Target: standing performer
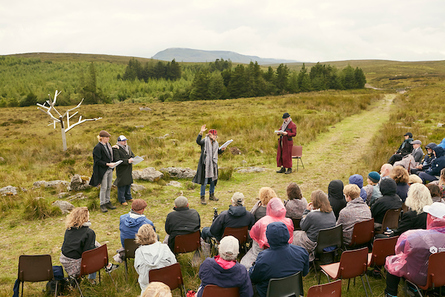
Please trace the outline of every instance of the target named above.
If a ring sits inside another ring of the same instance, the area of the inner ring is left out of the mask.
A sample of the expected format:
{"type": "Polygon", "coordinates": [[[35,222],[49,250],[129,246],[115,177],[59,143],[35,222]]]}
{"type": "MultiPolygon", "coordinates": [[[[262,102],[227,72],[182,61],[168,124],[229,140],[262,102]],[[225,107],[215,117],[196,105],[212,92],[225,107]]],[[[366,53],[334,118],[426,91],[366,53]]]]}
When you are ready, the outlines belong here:
{"type": "Polygon", "coordinates": [[[118,200],[123,206],[127,206],[128,202],[132,202],[133,200],[131,193],[131,184],[133,183],[132,172],[132,167],[133,159],[135,156],[127,143],[127,139],[124,135],[120,135],[117,141],[117,145],[114,145],[113,148],[114,160],[117,161],[122,160],[122,162],[116,169],[116,174],[117,178],[114,182],[118,189],[118,200]]]}
{"type": "Polygon", "coordinates": [[[209,195],[209,200],[218,201],[218,198],[215,197],[214,192],[218,177],[218,154],[221,154],[226,148],[219,149],[217,138],[217,131],[214,129],[210,129],[203,141],[202,136],[206,129],[206,125],[203,125],[197,138],[196,143],[201,146],[201,154],[198,165],[197,172],[193,180],[194,183],[201,184],[201,204],[205,205],[205,189],[208,182],[210,184],[209,195]]]}
{"type": "Polygon", "coordinates": [[[293,122],[288,112],[284,113],[282,118],[284,119],[283,123],[279,130],[280,132],[276,134],[280,136],[278,140],[277,159],[277,166],[282,168],[276,172],[279,173],[283,173],[288,174],[292,173],[292,153],[293,141],[292,137],[296,136],[296,126],[293,122]]]}

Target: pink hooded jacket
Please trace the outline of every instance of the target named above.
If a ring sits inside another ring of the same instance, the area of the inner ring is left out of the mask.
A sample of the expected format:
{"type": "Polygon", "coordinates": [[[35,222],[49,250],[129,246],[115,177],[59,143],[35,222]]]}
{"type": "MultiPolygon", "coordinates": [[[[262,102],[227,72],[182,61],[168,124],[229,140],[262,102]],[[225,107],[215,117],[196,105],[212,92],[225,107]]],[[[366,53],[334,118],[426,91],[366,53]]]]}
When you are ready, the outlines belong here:
{"type": "Polygon", "coordinates": [[[266,212],[266,216],[257,221],[250,231],[251,238],[257,242],[261,248],[269,247],[266,236],[267,225],[273,222],[279,221],[284,223],[287,227],[289,231],[290,236],[289,243],[292,243],[293,239],[293,230],[294,228],[292,220],[288,218],[285,218],[286,210],[280,198],[273,198],[268,202],[266,212]]]}
{"type": "Polygon", "coordinates": [[[417,284],[422,286],[426,285],[427,279],[428,260],[430,255],[437,252],[445,251],[445,218],[438,218],[428,214],[427,221],[427,230],[420,229],[407,231],[401,234],[397,242],[395,249],[395,255],[386,257],[386,268],[388,272],[396,276],[403,277],[417,284]]]}

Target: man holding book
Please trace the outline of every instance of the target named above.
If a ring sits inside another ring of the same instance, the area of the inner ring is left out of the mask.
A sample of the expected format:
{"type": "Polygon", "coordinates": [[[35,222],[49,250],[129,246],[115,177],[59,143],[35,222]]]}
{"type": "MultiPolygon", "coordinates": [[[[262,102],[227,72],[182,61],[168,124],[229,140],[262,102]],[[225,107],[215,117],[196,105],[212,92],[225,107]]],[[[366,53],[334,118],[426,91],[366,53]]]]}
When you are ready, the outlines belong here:
{"type": "Polygon", "coordinates": [[[292,173],[292,155],[293,139],[296,135],[296,126],[293,122],[288,112],[283,114],[283,123],[279,130],[275,131],[279,137],[278,141],[277,158],[277,166],[282,168],[276,172],[278,173],[283,173],[288,174],[292,173]]]}

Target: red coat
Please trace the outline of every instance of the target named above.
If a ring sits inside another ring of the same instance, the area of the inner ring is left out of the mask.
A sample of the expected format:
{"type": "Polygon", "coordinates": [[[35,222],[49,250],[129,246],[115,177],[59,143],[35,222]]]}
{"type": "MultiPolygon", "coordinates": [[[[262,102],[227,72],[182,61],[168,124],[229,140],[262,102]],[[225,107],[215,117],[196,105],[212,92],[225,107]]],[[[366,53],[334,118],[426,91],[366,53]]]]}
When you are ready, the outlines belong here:
{"type": "Polygon", "coordinates": [[[282,136],[278,139],[277,160],[277,167],[292,168],[292,153],[293,141],[292,137],[296,137],[296,124],[291,121],[288,125],[285,131],[289,134],[284,136],[282,136]]]}

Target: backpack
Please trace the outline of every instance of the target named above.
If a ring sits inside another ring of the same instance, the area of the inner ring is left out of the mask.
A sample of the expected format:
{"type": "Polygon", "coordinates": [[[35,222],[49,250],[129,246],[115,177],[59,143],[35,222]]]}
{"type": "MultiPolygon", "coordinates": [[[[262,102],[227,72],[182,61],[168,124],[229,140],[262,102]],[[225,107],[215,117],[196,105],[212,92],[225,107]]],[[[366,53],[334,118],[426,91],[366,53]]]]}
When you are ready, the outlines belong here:
{"type": "Polygon", "coordinates": [[[57,285],[57,290],[58,296],[66,294],[69,290],[69,287],[70,283],[68,279],[64,277],[64,274],[62,266],[53,266],[53,268],[54,278],[46,284],[46,292],[45,290],[46,295],[50,296],[54,296],[56,291],[56,287],[57,285]]]}

